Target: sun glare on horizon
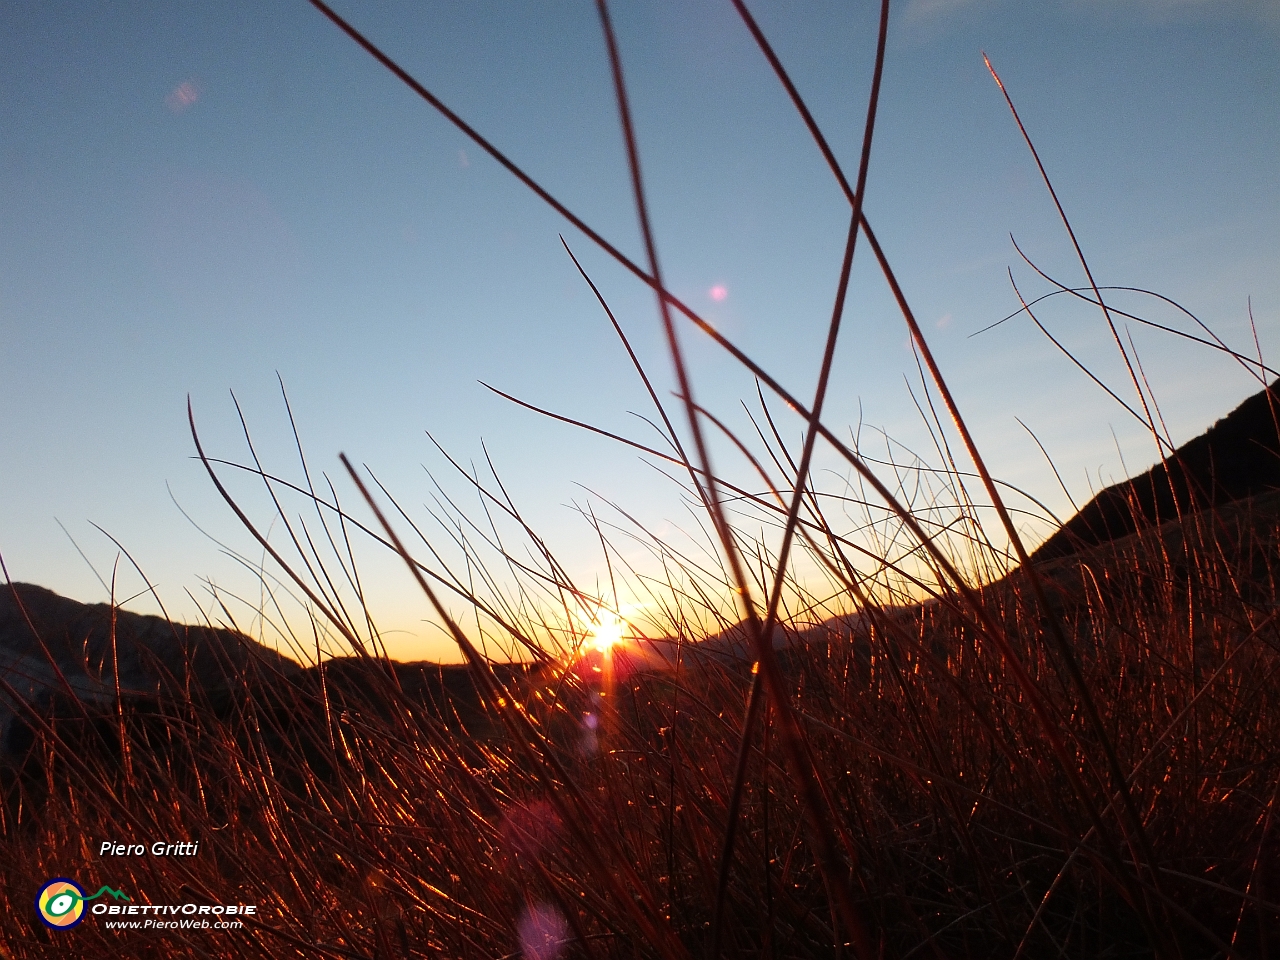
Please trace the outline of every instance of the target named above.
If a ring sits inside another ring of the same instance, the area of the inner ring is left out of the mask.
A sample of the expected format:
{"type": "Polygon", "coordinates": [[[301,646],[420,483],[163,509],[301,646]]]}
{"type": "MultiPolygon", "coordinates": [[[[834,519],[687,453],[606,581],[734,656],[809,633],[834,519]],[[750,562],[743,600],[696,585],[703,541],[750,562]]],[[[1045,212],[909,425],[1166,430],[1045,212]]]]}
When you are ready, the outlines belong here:
{"type": "Polygon", "coordinates": [[[589,644],[600,653],[609,653],[614,646],[622,640],[627,630],[627,623],[616,613],[602,609],[589,621],[587,637],[589,644]]]}

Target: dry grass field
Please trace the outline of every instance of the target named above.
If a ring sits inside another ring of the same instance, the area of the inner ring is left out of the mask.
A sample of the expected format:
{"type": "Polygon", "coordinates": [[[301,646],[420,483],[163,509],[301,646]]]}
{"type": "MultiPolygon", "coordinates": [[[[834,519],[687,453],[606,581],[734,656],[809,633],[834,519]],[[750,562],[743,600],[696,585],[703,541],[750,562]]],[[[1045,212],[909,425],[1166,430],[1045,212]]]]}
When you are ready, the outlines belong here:
{"type": "MultiPolygon", "coordinates": [[[[0,957],[585,958],[1262,958],[1280,951],[1280,683],[1280,497],[1261,486],[1214,498],[1216,479],[1168,450],[1163,482],[1177,488],[1159,510],[1128,499],[1129,527],[1032,561],[1004,502],[1013,494],[991,477],[903,296],[898,301],[918,358],[939,461],[930,466],[874,465],[820,420],[831,364],[805,398],[787,394],[752,357],[734,354],[760,381],[757,436],[732,436],[757,473],[750,490],[718,476],[706,453],[717,422],[699,407],[680,341],[691,325],[737,349],[662,287],[618,57],[602,3],[648,263],[622,262],[654,289],[682,399],[652,398],[672,447],[647,454],[670,470],[704,512],[707,552],[695,557],[651,534],[646,542],[669,576],[638,588],[655,598],[642,620],[617,620],[613,600],[573,583],[496,480],[473,480],[488,509],[522,536],[485,541],[492,517],[458,533],[468,566],[447,570],[387,491],[353,468],[345,496],[259,463],[227,464],[195,444],[217,490],[240,512],[222,480],[248,470],[279,497],[277,517],[240,517],[347,656],[290,669],[265,657],[227,661],[222,682],[86,702],[66,695],[19,709],[0,765],[0,957]],[[384,656],[349,544],[371,535],[405,559],[405,579],[458,641],[463,666],[398,665],[384,656]],[[50,929],[31,906],[42,880],[70,876],[92,893],[105,883],[141,904],[254,904],[237,929],[109,929],[103,894],[73,930],[50,929]],[[838,523],[809,469],[818,444],[842,455],[862,489],[843,492],[838,523]],[[446,611],[461,599],[526,662],[495,663],[446,611]],[[199,842],[199,856],[100,856],[103,839],[199,842]],[[769,413],[786,405],[809,423],[801,443],[784,442],[769,413]],[[823,575],[797,578],[796,556],[823,575]],[[856,508],[866,521],[852,534],[845,520],[856,508]]],[[[850,235],[828,343],[834,348],[852,257],[875,257],[895,290],[892,270],[861,213],[881,73],[877,63],[860,170],[841,171],[810,124],[850,202],[850,235]]],[[[1262,384],[1269,369],[1243,356],[1262,384]]],[[[1242,447],[1215,460],[1222,473],[1242,447]]]]}

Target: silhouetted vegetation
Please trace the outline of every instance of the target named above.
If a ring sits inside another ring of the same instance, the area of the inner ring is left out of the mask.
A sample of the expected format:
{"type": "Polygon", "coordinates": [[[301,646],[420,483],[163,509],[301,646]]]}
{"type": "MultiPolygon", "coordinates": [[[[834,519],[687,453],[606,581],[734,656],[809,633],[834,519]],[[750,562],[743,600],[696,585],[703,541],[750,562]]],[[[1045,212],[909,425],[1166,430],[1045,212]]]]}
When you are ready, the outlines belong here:
{"type": "MultiPolygon", "coordinates": [[[[630,262],[321,2],[313,4],[656,294],[686,422],[649,388],[668,448],[640,448],[674,475],[706,523],[701,554],[640,527],[598,527],[611,591],[575,584],[496,479],[459,469],[482,506],[474,524],[442,496],[438,518],[462,560],[450,569],[427,534],[373,477],[342,459],[366,503],[355,509],[299,461],[296,477],[208,455],[191,416],[193,442],[212,482],[271,561],[272,598],[292,589],[311,617],[291,640],[296,657],[333,642],[346,656],[302,667],[263,657],[225,658],[218,683],[161,684],[117,698],[64,694],[16,704],[2,765],[1,956],[574,958],[1061,957],[1256,958],[1280,944],[1280,713],[1279,494],[1272,494],[1276,431],[1258,398],[1142,478],[1104,493],[1030,560],[1005,502],[1036,503],[992,479],[862,209],[883,58],[886,2],[858,174],[848,179],[744,4],[734,3],[803,118],[850,206],[850,233],[827,346],[834,350],[854,254],[874,256],[898,302],[920,364],[922,403],[940,463],[873,464],[821,420],[830,367],[823,366],[811,404],[796,397],[662,285],[618,55],[604,2],[600,3],[648,263],[630,262]],[[30,906],[38,878],[73,875],[110,883],[151,904],[192,900],[257,904],[240,930],[109,930],[96,915],[69,931],[46,930],[30,906]],[[393,549],[467,662],[449,668],[390,662],[364,595],[353,539],[393,549]],[[689,322],[755,374],[761,390],[749,413],[756,433],[738,435],[697,405],[676,322],[689,322]],[[199,841],[198,857],[98,857],[96,842],[199,841]],[[278,510],[272,539],[226,487],[233,476],[267,486],[278,510]],[[818,440],[847,463],[851,480],[829,499],[809,470],[818,440]],[[751,485],[711,467],[704,430],[726,433],[752,475],[751,485]],[[610,533],[643,545],[665,576],[634,572],[610,546],[610,533]],[[640,613],[621,610],[616,581],[630,576],[629,589],[652,600],[640,613]],[[805,428],[796,450],[774,420],[782,406],[805,428]],[[528,662],[505,664],[483,654],[478,636],[528,662]],[[464,630],[440,596],[475,614],[464,630]],[[621,643],[595,643],[620,624],[621,643]]],[[[121,637],[109,630],[93,668],[101,686],[117,672],[121,637]]],[[[1237,353],[1263,386],[1274,371],[1237,353]]],[[[1156,448],[1174,450],[1158,424],[1147,417],[1156,448]]],[[[1101,289],[1089,294],[1112,325],[1101,289]]]]}

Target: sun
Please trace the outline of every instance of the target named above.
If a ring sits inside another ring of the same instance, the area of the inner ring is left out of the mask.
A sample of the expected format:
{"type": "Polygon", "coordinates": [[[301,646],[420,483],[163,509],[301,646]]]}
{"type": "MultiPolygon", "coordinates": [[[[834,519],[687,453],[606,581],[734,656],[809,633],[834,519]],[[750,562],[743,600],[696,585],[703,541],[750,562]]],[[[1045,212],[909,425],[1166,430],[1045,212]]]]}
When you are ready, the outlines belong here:
{"type": "Polygon", "coordinates": [[[627,629],[627,623],[616,614],[606,610],[601,610],[588,624],[587,641],[598,651],[602,653],[609,653],[614,645],[621,641],[627,629]]]}

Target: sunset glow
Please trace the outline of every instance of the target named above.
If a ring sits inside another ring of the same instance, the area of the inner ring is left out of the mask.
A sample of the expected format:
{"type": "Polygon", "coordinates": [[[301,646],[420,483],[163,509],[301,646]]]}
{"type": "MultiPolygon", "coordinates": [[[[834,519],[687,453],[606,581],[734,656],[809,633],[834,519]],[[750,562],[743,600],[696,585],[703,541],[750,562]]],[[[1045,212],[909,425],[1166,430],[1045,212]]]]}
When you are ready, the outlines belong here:
{"type": "Polygon", "coordinates": [[[1280,958],[1280,697],[1280,246],[1280,38],[1280,0],[883,0],[879,3],[570,3],[232,1],[17,5],[0,34],[0,411],[0,905],[8,927],[0,957],[428,955],[518,960],[941,957],[1280,958]]]}
{"type": "Polygon", "coordinates": [[[627,629],[627,624],[621,617],[609,611],[601,610],[589,624],[588,633],[588,642],[596,650],[602,653],[608,653],[616,644],[622,640],[627,629]]]}

